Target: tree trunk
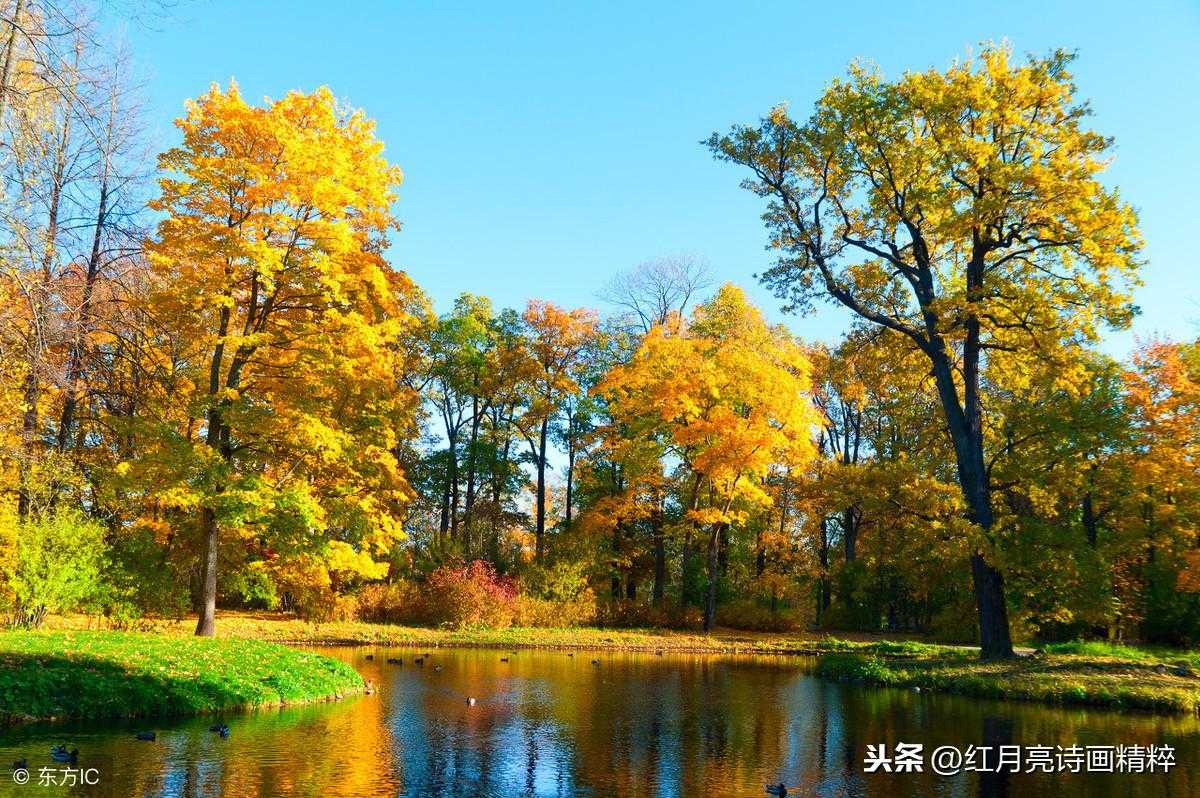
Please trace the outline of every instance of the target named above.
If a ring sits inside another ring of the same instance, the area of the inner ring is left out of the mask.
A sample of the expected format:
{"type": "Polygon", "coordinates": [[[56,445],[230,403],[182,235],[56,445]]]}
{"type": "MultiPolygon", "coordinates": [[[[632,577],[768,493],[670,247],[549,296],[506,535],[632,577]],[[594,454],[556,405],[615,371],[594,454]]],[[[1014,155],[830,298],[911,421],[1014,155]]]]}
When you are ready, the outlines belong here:
{"type": "Polygon", "coordinates": [[[502,475],[507,469],[512,440],[511,429],[511,418],[505,421],[503,408],[497,407],[493,417],[493,435],[503,428],[505,430],[501,457],[497,458],[494,445],[492,449],[492,465],[491,482],[492,506],[489,540],[489,547],[491,559],[494,565],[499,559],[500,528],[502,523],[501,504],[503,483],[502,475]]]}
{"type": "Polygon", "coordinates": [[[1087,535],[1087,545],[1096,548],[1096,543],[1099,539],[1100,525],[1100,519],[1096,512],[1096,503],[1092,497],[1092,486],[1096,478],[1096,463],[1092,463],[1092,467],[1087,476],[1087,491],[1084,495],[1084,506],[1082,506],[1082,514],[1084,514],[1084,531],[1087,535]]]}
{"type": "MultiPolygon", "coordinates": [[[[199,636],[213,636],[215,632],[215,617],[217,586],[218,525],[213,500],[211,496],[208,501],[201,509],[199,522],[201,535],[204,540],[205,549],[202,602],[195,634],[199,636]]],[[[231,452],[223,422],[220,406],[216,399],[220,392],[225,340],[228,334],[231,312],[229,306],[223,306],[219,313],[217,340],[210,361],[208,397],[214,404],[207,410],[207,426],[205,442],[210,449],[220,452],[227,462],[231,459],[231,452]]],[[[224,486],[216,485],[213,491],[214,497],[222,492],[224,486]]],[[[230,384],[237,380],[236,373],[231,369],[230,384]]]]}
{"type": "Polygon", "coordinates": [[[17,36],[21,18],[26,0],[16,0],[13,17],[10,22],[8,39],[6,43],[3,70],[0,76],[0,122],[6,108],[17,36]]]}
{"type": "Polygon", "coordinates": [[[218,536],[217,525],[213,508],[203,507],[201,513],[200,526],[205,545],[204,569],[202,591],[202,597],[198,621],[195,631],[196,636],[211,637],[215,635],[215,618],[217,587],[217,570],[218,536]]]}
{"type": "Polygon", "coordinates": [[[728,524],[722,524],[718,542],[718,562],[720,575],[723,577],[727,574],[728,569],[729,549],[730,544],[729,537],[729,528],[728,524]]]}
{"type": "MultiPolygon", "coordinates": [[[[200,529],[205,548],[202,603],[195,632],[196,636],[215,636],[215,616],[217,592],[218,544],[218,525],[214,507],[209,504],[201,508],[200,529]]],[[[220,407],[213,407],[209,412],[208,427],[206,435],[206,444],[211,448],[220,452],[227,462],[231,460],[231,450],[229,442],[229,430],[223,423],[220,407]]],[[[224,487],[219,485],[214,488],[214,494],[219,495],[224,487]]]]}
{"type": "Polygon", "coordinates": [[[537,463],[535,554],[537,561],[541,561],[544,553],[545,521],[545,497],[546,491],[545,480],[546,452],[549,417],[547,416],[542,422],[540,427],[537,463]]]}
{"type": "MultiPolygon", "coordinates": [[[[101,238],[107,214],[108,186],[108,162],[106,157],[101,183],[93,239],[75,332],[68,359],[67,376],[58,436],[58,449],[65,452],[74,425],[79,392],[79,383],[82,378],[87,337],[90,331],[92,298],[100,266],[101,238]]],[[[112,113],[110,110],[109,131],[111,136],[112,113]]]]}
{"type": "Polygon", "coordinates": [[[765,571],[766,561],[766,553],[762,537],[762,530],[760,527],[755,530],[755,577],[760,579],[765,571]]]}
{"type": "Polygon", "coordinates": [[[705,632],[711,631],[715,618],[717,587],[720,568],[718,558],[719,543],[725,524],[714,525],[709,537],[708,550],[708,580],[703,619],[703,628],[705,632]]]}
{"type": "Polygon", "coordinates": [[[439,527],[439,534],[443,540],[449,534],[450,524],[450,504],[451,498],[450,471],[447,467],[443,484],[442,500],[439,527]]]}
{"type": "Polygon", "coordinates": [[[453,541],[459,541],[458,528],[459,480],[457,453],[457,434],[450,436],[449,443],[448,480],[450,495],[449,499],[448,518],[450,538],[453,541]]]}
{"type": "Polygon", "coordinates": [[[822,619],[825,611],[829,608],[831,601],[831,587],[829,575],[829,551],[828,518],[822,518],[820,525],[820,539],[818,543],[818,558],[821,571],[818,588],[817,603],[817,620],[819,624],[822,619]]]}
{"type": "MultiPolygon", "coordinates": [[[[693,553],[693,540],[696,529],[696,522],[689,522],[686,526],[682,550],[681,565],[680,594],[680,608],[685,608],[687,604],[687,580],[693,553]]],[[[693,511],[697,509],[699,501],[699,490],[702,479],[698,473],[694,478],[689,504],[689,508],[693,511]]]]}
{"type": "Polygon", "coordinates": [[[852,506],[846,508],[843,512],[843,539],[845,560],[847,563],[856,561],[856,547],[858,524],[857,508],[852,506]]]}
{"type": "Polygon", "coordinates": [[[665,540],[661,510],[656,510],[652,518],[652,531],[654,551],[654,579],[652,591],[652,600],[655,605],[661,605],[664,599],[666,568],[665,540]]]}
{"type": "Polygon", "coordinates": [[[691,565],[693,553],[693,537],[694,531],[690,524],[685,531],[681,555],[681,576],[679,586],[679,603],[681,609],[687,607],[687,578],[691,565]]]}
{"type": "Polygon", "coordinates": [[[565,525],[568,529],[572,525],[573,499],[573,477],[576,455],[576,451],[574,443],[573,434],[568,430],[568,465],[566,477],[565,510],[565,525]]]}
{"type": "Polygon", "coordinates": [[[475,498],[476,487],[478,435],[480,427],[481,415],[477,396],[472,396],[472,422],[467,455],[467,477],[463,516],[464,536],[467,544],[465,548],[469,558],[470,552],[471,517],[475,498]]]}
{"type": "Polygon", "coordinates": [[[614,599],[620,599],[622,595],[620,573],[620,559],[622,548],[622,527],[620,521],[613,526],[611,543],[612,553],[612,561],[611,594],[614,599]]]}
{"type": "MultiPolygon", "coordinates": [[[[949,431],[954,444],[959,482],[969,509],[969,519],[979,525],[985,537],[990,537],[993,521],[988,474],[984,464],[982,426],[982,410],[978,396],[979,373],[979,324],[968,319],[963,363],[964,404],[960,406],[949,358],[940,339],[932,357],[934,376],[949,431]]],[[[1012,658],[1013,654],[1002,575],[987,560],[983,552],[978,550],[971,555],[971,569],[979,622],[981,658],[988,660],[1012,658]]]]}
{"type": "MultiPolygon", "coordinates": [[[[38,421],[38,405],[40,394],[40,382],[38,373],[41,357],[40,353],[36,352],[31,354],[28,373],[25,378],[22,393],[25,409],[22,416],[22,438],[23,460],[21,467],[22,473],[18,494],[18,517],[24,518],[31,512],[32,500],[29,490],[29,469],[33,461],[36,445],[38,421]]],[[[35,330],[34,335],[40,335],[35,330]]]]}

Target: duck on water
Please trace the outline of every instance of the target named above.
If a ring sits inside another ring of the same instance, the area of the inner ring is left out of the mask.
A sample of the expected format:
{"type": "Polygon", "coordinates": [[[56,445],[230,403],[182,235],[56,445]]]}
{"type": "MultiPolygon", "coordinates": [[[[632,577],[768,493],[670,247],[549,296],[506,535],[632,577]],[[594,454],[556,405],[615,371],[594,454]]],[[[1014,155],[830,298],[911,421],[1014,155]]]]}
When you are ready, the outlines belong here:
{"type": "Polygon", "coordinates": [[[78,747],[68,751],[65,745],[57,745],[52,747],[50,754],[53,761],[60,763],[65,763],[76,764],[78,760],[78,747]]]}

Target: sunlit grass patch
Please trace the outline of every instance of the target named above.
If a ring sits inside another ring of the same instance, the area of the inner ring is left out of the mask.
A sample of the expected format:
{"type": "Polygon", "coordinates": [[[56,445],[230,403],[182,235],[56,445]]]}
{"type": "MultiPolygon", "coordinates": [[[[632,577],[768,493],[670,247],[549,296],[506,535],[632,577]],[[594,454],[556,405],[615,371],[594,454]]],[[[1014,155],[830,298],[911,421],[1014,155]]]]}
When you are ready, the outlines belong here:
{"type": "Polygon", "coordinates": [[[1046,644],[1042,649],[1046,654],[1084,656],[1094,658],[1107,658],[1146,663],[1163,663],[1186,664],[1200,669],[1200,651],[1183,651],[1161,647],[1132,646],[1102,641],[1078,641],[1046,644]]]}
{"type": "Polygon", "coordinates": [[[0,721],[9,722],[30,719],[139,717],[182,715],[322,700],[361,691],[364,682],[352,667],[331,658],[270,643],[244,640],[234,641],[110,631],[11,631],[0,633],[0,721]]]}
{"type": "Polygon", "coordinates": [[[857,652],[847,650],[824,654],[818,660],[816,672],[823,677],[881,686],[914,687],[975,697],[1170,712],[1195,712],[1200,710],[1200,679],[1186,670],[1160,667],[1156,657],[1131,655],[1121,660],[1107,653],[1100,655],[1046,653],[999,662],[981,662],[960,652],[930,651],[920,656],[883,657],[880,647],[864,646],[857,652]]]}

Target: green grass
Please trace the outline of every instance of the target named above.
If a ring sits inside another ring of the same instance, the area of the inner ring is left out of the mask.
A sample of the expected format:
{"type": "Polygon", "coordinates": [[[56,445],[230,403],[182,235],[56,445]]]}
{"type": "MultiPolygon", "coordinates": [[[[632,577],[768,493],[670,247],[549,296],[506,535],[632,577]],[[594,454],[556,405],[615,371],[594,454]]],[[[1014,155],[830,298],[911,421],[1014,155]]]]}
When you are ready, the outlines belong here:
{"type": "Polygon", "coordinates": [[[1139,662],[1164,663],[1200,668],[1200,651],[1184,651],[1155,646],[1131,646],[1100,641],[1070,641],[1072,642],[1045,644],[1042,649],[1046,654],[1063,655],[1076,655],[1094,657],[1101,657],[1139,662]]]}
{"type": "Polygon", "coordinates": [[[221,640],[111,631],[11,631],[0,633],[0,722],[9,723],[33,719],[151,717],[184,715],[324,700],[362,691],[364,681],[350,666],[330,658],[266,642],[221,640]]]}
{"type": "MultiPolygon", "coordinates": [[[[981,662],[972,654],[961,650],[939,651],[933,646],[922,652],[908,652],[896,658],[879,647],[863,647],[856,651],[838,651],[818,657],[816,673],[828,678],[874,685],[950,692],[974,697],[1143,710],[1165,713],[1195,713],[1200,711],[1200,678],[1189,668],[1166,664],[1152,652],[1123,647],[1115,653],[1107,647],[1087,643],[1002,662],[981,662]]],[[[1177,659],[1186,660],[1195,655],[1183,653],[1177,659]]]]}

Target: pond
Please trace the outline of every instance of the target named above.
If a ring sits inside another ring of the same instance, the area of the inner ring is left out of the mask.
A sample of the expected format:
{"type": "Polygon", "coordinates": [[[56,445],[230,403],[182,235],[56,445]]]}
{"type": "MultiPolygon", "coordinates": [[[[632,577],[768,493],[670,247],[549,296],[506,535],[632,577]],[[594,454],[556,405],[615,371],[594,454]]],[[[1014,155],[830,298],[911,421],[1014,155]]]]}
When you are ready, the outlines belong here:
{"type": "Polygon", "coordinates": [[[377,694],[333,703],[228,716],[229,737],[208,732],[212,717],[163,724],[30,726],[0,732],[0,795],[225,796],[623,796],[764,796],[764,784],[784,782],[791,796],[1052,796],[1189,798],[1200,795],[1200,721],[1191,717],[1166,717],[986,701],[825,681],[807,673],[810,662],[797,658],[472,649],[360,648],[320,650],[351,663],[379,686],[377,694]],[[934,748],[980,746],[1033,746],[1171,746],[1176,765],[1165,773],[932,773],[930,759],[934,748]],[[39,786],[39,766],[49,765],[49,748],[58,742],[80,749],[79,768],[97,767],[102,784],[92,787],[39,786]],[[865,773],[868,746],[883,743],[891,753],[898,743],[922,743],[923,771],[865,773]],[[28,755],[33,779],[25,786],[13,785],[9,762],[28,755]],[[152,727],[158,734],[154,742],[137,741],[134,732],[152,727]]]}

